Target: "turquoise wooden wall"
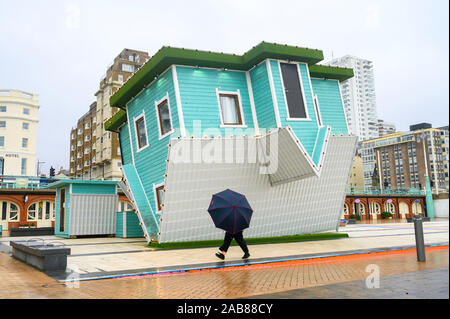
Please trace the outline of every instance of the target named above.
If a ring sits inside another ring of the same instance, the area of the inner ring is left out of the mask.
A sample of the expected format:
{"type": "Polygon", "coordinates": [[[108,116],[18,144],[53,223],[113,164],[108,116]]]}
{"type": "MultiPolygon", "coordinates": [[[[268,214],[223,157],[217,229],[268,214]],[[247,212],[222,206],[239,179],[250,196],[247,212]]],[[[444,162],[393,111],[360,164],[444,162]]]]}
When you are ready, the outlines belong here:
{"type": "Polygon", "coordinates": [[[134,163],[137,172],[143,185],[144,191],[153,211],[156,212],[155,205],[155,199],[153,189],[153,184],[158,184],[163,182],[166,168],[166,162],[168,151],[168,145],[171,137],[175,137],[179,136],[179,123],[176,98],[173,81],[172,71],[169,69],[154,82],[131,101],[127,106],[128,117],[131,123],[126,124],[130,126],[131,134],[131,148],[134,154],[134,163]],[[158,120],[155,108],[155,102],[160,100],[165,97],[168,92],[169,99],[169,105],[172,118],[172,127],[176,129],[174,133],[160,140],[159,135],[158,120]],[[145,114],[145,121],[149,146],[138,152],[136,136],[136,131],[133,118],[137,118],[144,110],[145,114]]]}
{"type": "Polygon", "coordinates": [[[116,193],[116,185],[93,184],[92,184],[72,184],[72,194],[110,194],[115,195],[116,193]]]}
{"type": "Polygon", "coordinates": [[[220,135],[225,135],[225,128],[220,128],[221,124],[220,113],[216,89],[220,91],[235,92],[239,91],[245,125],[252,130],[243,130],[245,135],[253,135],[254,131],[254,126],[245,72],[214,69],[187,67],[183,66],[176,66],[185,126],[188,136],[213,136],[220,132],[220,135]],[[202,130],[194,132],[194,121],[201,120],[202,130]],[[208,132],[203,131],[204,128],[217,128],[216,134],[213,129],[208,132]]]}
{"type": "Polygon", "coordinates": [[[120,129],[119,130],[119,138],[121,147],[123,163],[121,164],[132,164],[132,158],[130,142],[128,125],[122,125],[120,129]]]}
{"type": "Polygon", "coordinates": [[[311,82],[314,92],[317,96],[322,120],[323,124],[331,126],[331,134],[348,134],[348,130],[339,87],[339,82],[335,80],[328,80],[313,78],[311,78],[311,82]]]}
{"type": "Polygon", "coordinates": [[[254,99],[256,113],[259,127],[261,131],[272,129],[277,127],[276,119],[275,114],[272,98],[268,74],[266,65],[265,61],[254,68],[249,72],[251,81],[254,99]]]}
{"type": "Polygon", "coordinates": [[[117,237],[124,238],[123,227],[123,215],[126,214],[126,238],[140,238],[145,236],[140,225],[139,224],[139,220],[135,212],[116,212],[116,232],[115,236],[117,237]]]}
{"type": "Polygon", "coordinates": [[[65,213],[64,232],[60,232],[60,226],[59,228],[60,222],[60,192],[61,188],[57,188],[56,190],[55,207],[56,210],[55,215],[55,235],[59,237],[68,238],[69,238],[69,228],[70,206],[70,188],[71,187],[67,186],[65,187],[61,187],[65,189],[65,194],[66,198],[65,203],[65,213]]]}

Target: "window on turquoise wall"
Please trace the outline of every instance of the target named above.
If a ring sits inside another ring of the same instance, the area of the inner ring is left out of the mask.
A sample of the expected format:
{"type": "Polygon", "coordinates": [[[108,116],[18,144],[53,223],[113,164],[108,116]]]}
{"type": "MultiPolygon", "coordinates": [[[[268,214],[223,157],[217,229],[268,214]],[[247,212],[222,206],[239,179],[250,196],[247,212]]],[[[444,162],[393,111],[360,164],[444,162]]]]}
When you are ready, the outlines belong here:
{"type": "Polygon", "coordinates": [[[219,96],[220,107],[221,109],[222,121],[224,125],[243,125],[242,116],[240,110],[239,99],[237,94],[224,94],[220,93],[219,96]]]}
{"type": "Polygon", "coordinates": [[[155,189],[157,205],[158,212],[162,210],[162,206],[164,198],[164,185],[163,185],[156,188],[155,189]]]}
{"type": "Polygon", "coordinates": [[[145,122],[144,115],[141,115],[135,122],[136,130],[138,146],[138,149],[141,149],[147,146],[148,144],[147,140],[146,127],[145,122]]]}
{"type": "Polygon", "coordinates": [[[302,88],[299,75],[298,68],[297,64],[284,63],[280,63],[286,100],[288,108],[289,118],[294,119],[308,118],[307,111],[306,112],[305,102],[303,98],[302,88]]]}
{"type": "Polygon", "coordinates": [[[172,131],[172,127],[170,110],[168,100],[166,99],[157,105],[158,117],[160,132],[160,136],[164,136],[168,134],[172,131]]]}

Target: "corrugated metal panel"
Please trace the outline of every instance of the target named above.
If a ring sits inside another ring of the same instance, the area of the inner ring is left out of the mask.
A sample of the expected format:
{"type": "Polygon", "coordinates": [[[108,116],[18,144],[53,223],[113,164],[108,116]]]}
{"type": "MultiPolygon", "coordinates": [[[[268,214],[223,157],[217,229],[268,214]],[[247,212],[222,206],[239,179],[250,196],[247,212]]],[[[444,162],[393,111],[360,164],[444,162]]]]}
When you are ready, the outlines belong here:
{"type": "Polygon", "coordinates": [[[115,218],[118,202],[118,195],[91,195],[71,194],[69,231],[69,235],[90,235],[111,234],[115,234],[115,218]]]}
{"type": "MultiPolygon", "coordinates": [[[[169,160],[165,185],[165,203],[161,217],[159,242],[168,242],[219,239],[223,238],[223,231],[215,228],[207,211],[212,195],[227,188],[245,194],[254,211],[250,228],[244,232],[246,237],[265,237],[311,233],[336,229],[341,213],[348,180],[353,160],[356,138],[348,136],[329,136],[327,151],[320,177],[312,177],[271,187],[268,174],[260,174],[260,164],[246,162],[241,164],[194,163],[176,163],[169,160]]],[[[178,143],[193,143],[193,139],[172,140],[173,145],[170,149],[178,143]]],[[[202,139],[202,143],[207,143],[208,139],[202,139]]]]}
{"type": "Polygon", "coordinates": [[[276,167],[276,171],[272,174],[270,174],[270,181],[273,186],[282,182],[286,182],[317,175],[317,171],[312,161],[300,142],[295,136],[290,128],[282,128],[268,134],[258,140],[258,142],[261,146],[263,154],[269,154],[274,151],[267,151],[270,149],[270,144],[275,143],[275,152],[279,152],[269,156],[274,160],[270,160],[270,165],[272,165],[269,169],[271,172],[276,167]]]}

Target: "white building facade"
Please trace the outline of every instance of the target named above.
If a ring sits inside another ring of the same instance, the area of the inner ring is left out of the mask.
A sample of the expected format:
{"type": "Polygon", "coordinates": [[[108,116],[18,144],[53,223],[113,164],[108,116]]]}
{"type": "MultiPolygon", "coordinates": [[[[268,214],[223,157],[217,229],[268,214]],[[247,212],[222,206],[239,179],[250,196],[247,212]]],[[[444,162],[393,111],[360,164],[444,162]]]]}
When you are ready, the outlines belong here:
{"type": "Polygon", "coordinates": [[[354,72],[354,77],[340,83],[341,92],[348,124],[349,132],[353,135],[358,136],[359,141],[376,138],[379,136],[374,76],[373,63],[371,61],[348,55],[335,59],[325,64],[333,66],[352,68],[354,72]]]}
{"type": "Polygon", "coordinates": [[[384,120],[378,119],[378,127],[379,137],[382,137],[389,134],[396,132],[396,127],[394,123],[390,122],[385,122],[384,120]]]}
{"type": "Polygon", "coordinates": [[[18,90],[0,89],[0,175],[25,176],[36,176],[36,147],[39,103],[38,102],[38,95],[18,90]]]}

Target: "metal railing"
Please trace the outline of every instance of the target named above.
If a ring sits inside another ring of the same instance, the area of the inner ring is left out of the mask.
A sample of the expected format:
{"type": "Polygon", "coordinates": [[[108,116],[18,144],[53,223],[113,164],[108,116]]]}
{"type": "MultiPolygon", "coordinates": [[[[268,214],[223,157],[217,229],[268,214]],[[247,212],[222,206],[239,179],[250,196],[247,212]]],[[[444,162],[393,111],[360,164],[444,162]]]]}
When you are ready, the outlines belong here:
{"type": "Polygon", "coordinates": [[[42,177],[32,176],[18,176],[0,175],[0,189],[32,189],[30,190],[37,189],[41,189],[47,187],[51,183],[57,181],[58,179],[42,177]]]}
{"type": "Polygon", "coordinates": [[[427,192],[423,189],[415,188],[389,187],[386,187],[381,189],[376,187],[349,187],[347,191],[347,195],[403,195],[418,196],[416,195],[425,196],[427,192]]]}
{"type": "MultiPolygon", "coordinates": [[[[60,180],[60,178],[52,178],[32,176],[14,176],[0,175],[0,189],[30,189],[28,190],[44,189],[52,183],[56,182],[60,180]]],[[[85,180],[106,181],[117,180],[112,178],[103,178],[93,179],[76,177],[72,176],[62,178],[65,180],[85,180]]]]}

